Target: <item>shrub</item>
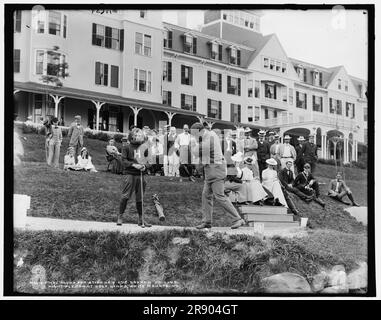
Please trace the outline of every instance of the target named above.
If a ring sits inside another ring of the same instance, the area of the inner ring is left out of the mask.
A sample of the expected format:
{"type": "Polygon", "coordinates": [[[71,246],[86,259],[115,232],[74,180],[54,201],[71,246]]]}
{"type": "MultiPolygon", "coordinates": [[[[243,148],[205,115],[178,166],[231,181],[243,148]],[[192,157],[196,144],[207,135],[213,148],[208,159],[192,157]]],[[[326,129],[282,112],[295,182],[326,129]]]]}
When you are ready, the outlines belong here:
{"type": "Polygon", "coordinates": [[[121,143],[122,139],[124,136],[123,134],[119,133],[118,133],[113,136],[113,137],[115,141],[116,142],[121,143]]]}
{"type": "MultiPolygon", "coordinates": [[[[317,164],[318,163],[329,165],[333,165],[334,167],[335,163],[335,160],[333,159],[326,159],[320,158],[317,160],[317,164]]],[[[339,165],[339,161],[337,159],[337,165],[339,165]]]]}

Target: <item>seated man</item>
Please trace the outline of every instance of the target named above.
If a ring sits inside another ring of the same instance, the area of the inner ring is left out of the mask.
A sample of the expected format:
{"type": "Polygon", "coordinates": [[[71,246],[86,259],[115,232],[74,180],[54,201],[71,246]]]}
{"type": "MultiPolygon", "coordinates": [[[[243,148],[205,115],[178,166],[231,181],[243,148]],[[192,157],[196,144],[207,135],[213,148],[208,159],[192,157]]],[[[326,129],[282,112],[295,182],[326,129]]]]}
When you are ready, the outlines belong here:
{"type": "Polygon", "coordinates": [[[293,162],[290,160],[286,162],[286,167],[282,169],[279,173],[279,179],[282,185],[285,189],[286,191],[291,192],[297,195],[303,200],[307,202],[313,201],[313,197],[306,194],[302,192],[298,189],[293,186],[294,180],[295,182],[294,174],[292,171],[293,162]]]}
{"type": "Polygon", "coordinates": [[[331,180],[330,184],[329,185],[328,195],[333,198],[340,201],[341,202],[346,203],[342,200],[345,195],[347,195],[353,206],[359,206],[355,201],[352,194],[351,190],[347,187],[346,183],[342,180],[342,177],[341,172],[337,172],[336,179],[331,180]]]}
{"type": "Polygon", "coordinates": [[[110,138],[109,143],[106,147],[106,157],[109,162],[109,164],[108,168],[109,168],[111,167],[110,172],[118,174],[122,174],[122,162],[121,153],[120,153],[115,145],[115,140],[110,138]]]}
{"type": "Polygon", "coordinates": [[[319,197],[319,185],[316,179],[312,176],[311,171],[311,167],[309,163],[305,163],[304,167],[304,171],[298,174],[294,181],[293,186],[303,193],[309,196],[312,196],[314,201],[315,201],[319,204],[324,208],[325,208],[325,204],[319,197]]]}

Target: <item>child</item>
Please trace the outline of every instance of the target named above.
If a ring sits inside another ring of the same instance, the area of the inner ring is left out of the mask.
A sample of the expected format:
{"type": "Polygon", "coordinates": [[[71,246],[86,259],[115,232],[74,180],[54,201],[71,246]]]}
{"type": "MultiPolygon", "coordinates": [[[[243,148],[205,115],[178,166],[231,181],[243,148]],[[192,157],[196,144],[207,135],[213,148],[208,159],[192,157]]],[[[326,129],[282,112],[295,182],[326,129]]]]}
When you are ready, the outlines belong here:
{"type": "Polygon", "coordinates": [[[59,160],[60,150],[62,139],[62,132],[60,127],[58,127],[58,118],[54,117],[52,120],[52,124],[50,130],[50,138],[48,142],[48,157],[47,164],[56,168],[60,167],[59,166],[59,160]]]}
{"type": "Polygon", "coordinates": [[[97,172],[97,171],[92,163],[90,154],[88,153],[87,148],[83,147],[79,156],[78,157],[78,161],[77,165],[79,169],[79,170],[83,170],[93,172],[97,172]]]}
{"type": "Polygon", "coordinates": [[[68,147],[66,154],[64,157],[64,170],[77,170],[77,167],[75,163],[74,151],[74,147],[68,147]]]}
{"type": "Polygon", "coordinates": [[[122,159],[124,170],[126,174],[122,187],[122,194],[119,207],[119,211],[117,219],[117,224],[118,226],[122,225],[122,218],[128,202],[134,193],[135,195],[136,207],[138,214],[138,225],[142,227],[151,227],[151,224],[144,221],[143,214],[143,198],[146,185],[144,175],[146,172],[146,166],[148,162],[148,147],[146,142],[145,144],[145,137],[143,131],[138,128],[133,128],[129,135],[128,139],[130,143],[124,148],[123,147],[122,159]]]}

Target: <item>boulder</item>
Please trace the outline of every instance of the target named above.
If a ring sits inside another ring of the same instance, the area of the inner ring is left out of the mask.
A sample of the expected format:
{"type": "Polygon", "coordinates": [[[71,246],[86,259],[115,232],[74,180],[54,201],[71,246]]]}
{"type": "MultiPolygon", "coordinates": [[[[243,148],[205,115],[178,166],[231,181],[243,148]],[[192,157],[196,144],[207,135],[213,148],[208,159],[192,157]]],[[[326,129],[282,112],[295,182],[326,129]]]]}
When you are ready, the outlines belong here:
{"type": "Polygon", "coordinates": [[[279,274],[273,275],[262,280],[262,287],[265,293],[310,293],[312,292],[309,284],[304,277],[294,273],[285,272],[279,274]]]}
{"type": "Polygon", "coordinates": [[[328,285],[329,279],[328,275],[326,271],[321,271],[321,272],[313,277],[313,281],[312,282],[311,287],[314,292],[318,292],[322,290],[328,285]]]}
{"type": "Polygon", "coordinates": [[[332,287],[328,287],[319,292],[319,293],[326,294],[344,294],[349,292],[348,288],[343,287],[339,286],[330,286],[332,287]]]}
{"type": "Polygon", "coordinates": [[[368,284],[368,282],[367,278],[368,272],[367,263],[365,262],[361,262],[359,263],[360,267],[359,268],[349,273],[347,277],[348,288],[351,289],[359,289],[366,288],[368,284]]]}
{"type": "Polygon", "coordinates": [[[347,281],[347,277],[344,266],[342,265],[335,265],[328,274],[328,286],[331,287],[336,287],[334,286],[342,287],[348,289],[347,281]]]}
{"type": "Polygon", "coordinates": [[[190,238],[188,238],[176,237],[172,239],[172,243],[175,245],[182,245],[189,244],[190,242],[190,238]]]}

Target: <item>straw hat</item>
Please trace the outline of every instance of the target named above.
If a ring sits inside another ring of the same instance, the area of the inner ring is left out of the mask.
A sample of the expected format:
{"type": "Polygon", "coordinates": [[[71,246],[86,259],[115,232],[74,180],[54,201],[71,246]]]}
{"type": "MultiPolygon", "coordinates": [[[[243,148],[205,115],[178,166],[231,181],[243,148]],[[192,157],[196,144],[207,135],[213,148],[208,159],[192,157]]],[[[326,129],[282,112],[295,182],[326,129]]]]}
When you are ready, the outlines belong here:
{"type": "Polygon", "coordinates": [[[288,135],[286,135],[286,137],[285,135],[283,139],[286,140],[291,140],[291,137],[288,135]]]}
{"type": "Polygon", "coordinates": [[[297,140],[300,141],[305,141],[305,138],[303,136],[299,136],[297,140]]]}
{"type": "Polygon", "coordinates": [[[247,126],[244,130],[245,133],[248,133],[252,131],[253,130],[248,127],[247,126]]]}
{"type": "Polygon", "coordinates": [[[235,155],[234,154],[231,158],[232,161],[237,162],[242,162],[243,160],[243,153],[239,151],[239,153],[238,151],[235,155]]]}
{"type": "Polygon", "coordinates": [[[253,161],[252,157],[245,157],[244,160],[244,164],[252,164],[253,161]]]}
{"type": "Polygon", "coordinates": [[[276,166],[277,164],[276,160],[272,158],[270,158],[266,160],[266,163],[270,165],[276,166]]]}

